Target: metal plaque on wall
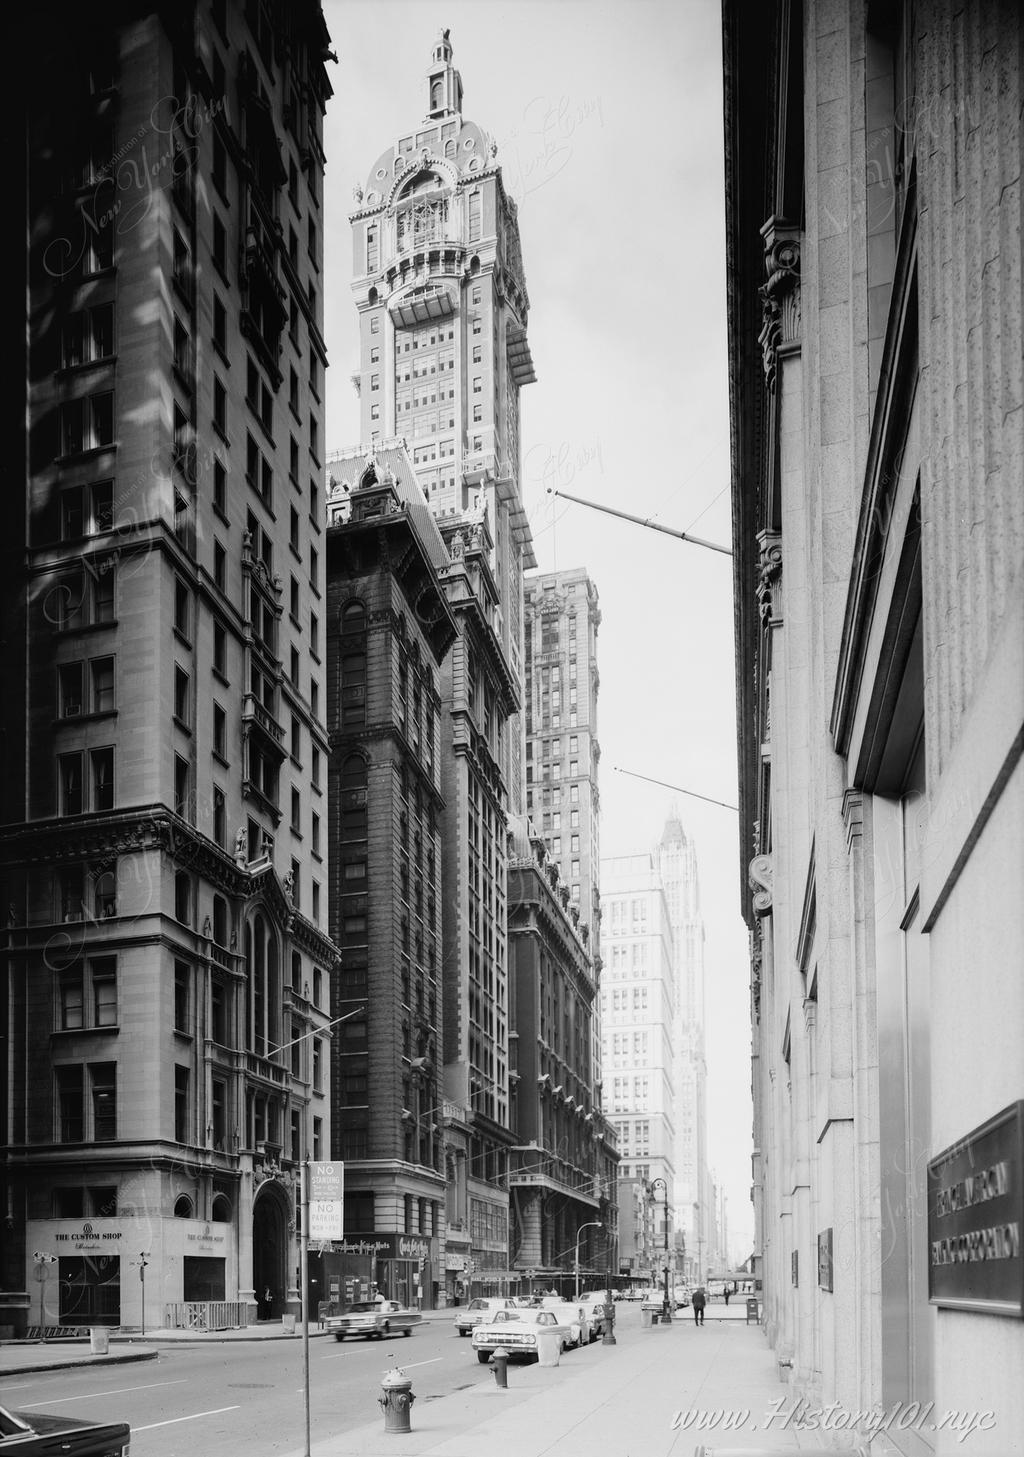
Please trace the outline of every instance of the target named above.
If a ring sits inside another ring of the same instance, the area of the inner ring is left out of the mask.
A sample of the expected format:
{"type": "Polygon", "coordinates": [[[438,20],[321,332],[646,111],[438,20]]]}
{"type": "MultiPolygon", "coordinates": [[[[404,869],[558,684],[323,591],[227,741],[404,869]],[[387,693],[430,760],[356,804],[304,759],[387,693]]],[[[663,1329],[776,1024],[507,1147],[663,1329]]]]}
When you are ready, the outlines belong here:
{"type": "Polygon", "coordinates": [[[929,1301],[938,1306],[1021,1318],[1024,1313],[1024,1255],[1021,1248],[1021,1231],[1024,1224],[1024,1102],[1014,1103],[928,1162],[929,1301]]]}
{"type": "Polygon", "coordinates": [[[829,1291],[833,1291],[833,1229],[830,1227],[818,1233],[817,1239],[818,1257],[818,1284],[820,1288],[829,1291]]]}

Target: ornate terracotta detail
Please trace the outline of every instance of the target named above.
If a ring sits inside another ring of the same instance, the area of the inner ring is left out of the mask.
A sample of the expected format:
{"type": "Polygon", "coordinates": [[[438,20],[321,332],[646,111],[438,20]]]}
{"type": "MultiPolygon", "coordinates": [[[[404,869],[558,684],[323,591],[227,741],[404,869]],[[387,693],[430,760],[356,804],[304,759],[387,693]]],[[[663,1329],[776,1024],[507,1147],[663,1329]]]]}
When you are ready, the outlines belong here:
{"type": "Polygon", "coordinates": [[[765,529],[756,534],[759,549],[758,564],[758,576],[756,592],[762,623],[778,625],[782,623],[781,583],[783,563],[781,533],[765,529]]]}
{"type": "Polygon", "coordinates": [[[756,1020],[760,1022],[761,986],[762,980],[763,946],[759,928],[750,931],[751,988],[753,1009],[756,1020]]]}
{"type": "Polygon", "coordinates": [[[770,854],[760,854],[751,860],[748,873],[750,887],[754,893],[752,903],[755,914],[760,917],[769,914],[772,909],[772,866],[770,854]]]}
{"type": "Polygon", "coordinates": [[[781,348],[798,342],[800,330],[800,231],[780,217],[772,216],[760,230],[764,241],[766,282],[759,291],[762,302],[763,324],[759,338],[767,387],[771,392],[775,388],[778,354],[781,348]]]}

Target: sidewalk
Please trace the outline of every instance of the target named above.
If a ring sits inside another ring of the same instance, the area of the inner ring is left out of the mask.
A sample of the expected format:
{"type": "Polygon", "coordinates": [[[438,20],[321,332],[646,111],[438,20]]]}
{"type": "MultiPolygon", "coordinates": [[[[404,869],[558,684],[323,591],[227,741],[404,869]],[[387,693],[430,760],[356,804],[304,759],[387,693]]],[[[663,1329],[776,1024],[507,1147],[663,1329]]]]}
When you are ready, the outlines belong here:
{"type": "Polygon", "coordinates": [[[671,1324],[644,1329],[627,1315],[616,1322],[616,1346],[596,1345],[563,1355],[559,1367],[509,1365],[507,1390],[498,1390],[492,1380],[412,1407],[410,1435],[384,1431],[384,1418],[312,1446],[313,1457],[476,1457],[489,1451],[537,1457],[691,1457],[704,1446],[709,1454],[820,1451],[822,1435],[786,1427],[779,1415],[765,1430],[769,1413],[792,1406],[787,1387],[779,1381],[776,1361],[759,1328],[723,1312],[723,1318],[698,1329],[688,1311],[671,1324]],[[723,1429],[724,1413],[732,1413],[733,1429],[723,1429]]]}

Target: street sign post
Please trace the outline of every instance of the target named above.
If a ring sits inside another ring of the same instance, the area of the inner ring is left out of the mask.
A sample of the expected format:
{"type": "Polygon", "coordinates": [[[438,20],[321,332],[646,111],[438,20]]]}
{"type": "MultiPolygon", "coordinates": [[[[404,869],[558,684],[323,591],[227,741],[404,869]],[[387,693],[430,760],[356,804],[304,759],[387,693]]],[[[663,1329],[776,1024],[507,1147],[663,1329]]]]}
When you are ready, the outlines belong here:
{"type": "Polygon", "coordinates": [[[341,1240],[343,1236],[344,1166],[341,1162],[325,1162],[316,1161],[309,1164],[309,1238],[313,1240],[341,1240]]]}
{"type": "Polygon", "coordinates": [[[309,1160],[304,1160],[300,1166],[301,1237],[300,1242],[300,1290],[303,1352],[305,1436],[304,1457],[310,1457],[309,1316],[308,1307],[308,1254],[310,1238],[321,1240],[343,1239],[343,1164],[309,1160]]]}

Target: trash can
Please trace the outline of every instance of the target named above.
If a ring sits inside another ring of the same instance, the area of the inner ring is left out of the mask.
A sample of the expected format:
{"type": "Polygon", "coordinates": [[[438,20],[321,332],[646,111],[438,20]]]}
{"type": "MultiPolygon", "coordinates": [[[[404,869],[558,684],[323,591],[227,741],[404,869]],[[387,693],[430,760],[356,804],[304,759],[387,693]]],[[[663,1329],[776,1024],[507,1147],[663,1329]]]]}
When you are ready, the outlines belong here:
{"type": "Polygon", "coordinates": [[[281,1318],[283,1330],[285,1334],[295,1334],[296,1330],[296,1316],[293,1314],[283,1314],[281,1318]]]}
{"type": "Polygon", "coordinates": [[[641,1310],[641,1320],[642,1328],[650,1328],[654,1322],[654,1313],[648,1310],[641,1310]]]}
{"type": "Polygon", "coordinates": [[[758,1299],[749,1297],[746,1301],[746,1324],[759,1323],[759,1318],[758,1299]]]}
{"type": "Polygon", "coordinates": [[[560,1362],[561,1346],[561,1336],[555,1331],[551,1330],[537,1329],[538,1364],[542,1366],[558,1366],[560,1362]]]}
{"type": "Polygon", "coordinates": [[[109,1353],[109,1329],[105,1327],[90,1327],[90,1348],[92,1354],[105,1355],[109,1353]]]}

